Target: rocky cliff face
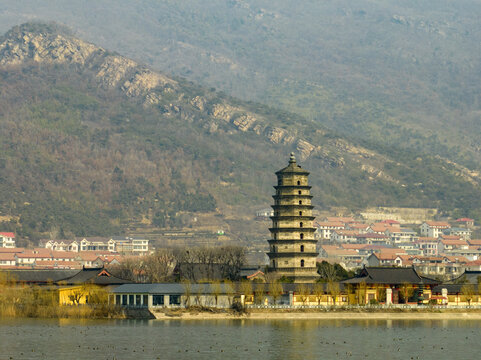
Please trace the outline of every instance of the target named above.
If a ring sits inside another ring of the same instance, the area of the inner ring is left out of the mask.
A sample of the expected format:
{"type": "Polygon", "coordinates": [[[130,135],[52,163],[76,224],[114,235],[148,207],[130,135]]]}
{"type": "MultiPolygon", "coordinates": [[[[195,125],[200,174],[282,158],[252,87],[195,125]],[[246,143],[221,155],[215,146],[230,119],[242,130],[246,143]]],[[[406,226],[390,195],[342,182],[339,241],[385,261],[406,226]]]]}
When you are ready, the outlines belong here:
{"type": "MultiPolygon", "coordinates": [[[[317,147],[285,128],[270,125],[265,118],[241,106],[233,106],[226,102],[212,103],[208,97],[197,95],[189,99],[185,99],[185,95],[176,81],[166,76],[119,55],[112,55],[104,49],[67,35],[52,33],[48,31],[31,31],[27,28],[20,28],[10,32],[0,44],[0,65],[11,66],[32,62],[50,64],[62,64],[67,63],[80,65],[94,72],[100,86],[109,89],[117,89],[123,92],[126,96],[139,99],[146,105],[161,105],[167,114],[180,112],[187,105],[200,112],[208,112],[214,120],[229,124],[232,128],[242,132],[250,132],[256,136],[262,136],[273,144],[294,144],[296,149],[300,154],[300,158],[304,160],[316,151],[317,147]],[[164,98],[169,98],[169,103],[165,104],[164,98]]],[[[218,131],[219,125],[211,122],[209,127],[212,132],[218,131]]]]}
{"type": "MultiPolygon", "coordinates": [[[[164,116],[177,116],[188,122],[197,121],[200,126],[211,134],[222,132],[228,134],[240,133],[244,136],[256,137],[275,146],[287,147],[286,151],[296,151],[303,162],[309,159],[319,159],[322,166],[334,168],[343,168],[348,160],[370,179],[381,178],[386,181],[396,184],[401,183],[395,176],[387,174],[383,169],[384,164],[391,162],[386,156],[363,148],[331,134],[317,125],[309,124],[305,121],[287,123],[261,112],[245,103],[234,103],[212,91],[188,89],[182,82],[152,70],[131,60],[63,33],[40,27],[33,29],[27,25],[14,28],[0,40],[0,67],[17,66],[28,63],[53,64],[71,64],[76,66],[82,71],[87,71],[93,74],[100,87],[119,91],[127,97],[147,106],[158,108],[164,116]]],[[[471,184],[478,186],[481,181],[479,173],[472,173],[460,166],[446,161],[446,166],[456,166],[457,176],[462,177],[471,184]]]]}

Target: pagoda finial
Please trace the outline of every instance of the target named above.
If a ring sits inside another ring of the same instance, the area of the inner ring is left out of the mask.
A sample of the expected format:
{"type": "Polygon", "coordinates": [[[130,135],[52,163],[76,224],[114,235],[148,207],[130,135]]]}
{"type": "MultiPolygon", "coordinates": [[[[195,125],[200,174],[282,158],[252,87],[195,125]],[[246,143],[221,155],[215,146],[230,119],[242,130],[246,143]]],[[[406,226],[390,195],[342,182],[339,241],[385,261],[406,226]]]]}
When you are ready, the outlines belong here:
{"type": "Polygon", "coordinates": [[[289,163],[296,163],[296,159],[294,154],[292,151],[290,154],[290,158],[289,163]]]}

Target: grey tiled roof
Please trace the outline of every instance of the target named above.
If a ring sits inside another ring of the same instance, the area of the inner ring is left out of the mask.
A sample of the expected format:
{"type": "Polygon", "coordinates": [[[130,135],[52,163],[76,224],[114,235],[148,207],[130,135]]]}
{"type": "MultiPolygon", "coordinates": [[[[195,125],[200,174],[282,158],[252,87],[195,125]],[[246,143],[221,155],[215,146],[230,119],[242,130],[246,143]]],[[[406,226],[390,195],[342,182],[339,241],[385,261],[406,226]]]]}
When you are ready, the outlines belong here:
{"type": "Polygon", "coordinates": [[[366,267],[361,272],[359,276],[343,281],[345,283],[355,284],[364,282],[367,284],[401,284],[405,283],[416,284],[438,284],[438,281],[420,276],[412,267],[408,268],[390,267],[366,267]]]}
{"type": "Polygon", "coordinates": [[[118,278],[112,275],[102,268],[85,268],[79,271],[74,275],[68,278],[62,279],[62,283],[70,285],[71,284],[79,284],[90,283],[98,285],[117,285],[124,284],[132,282],[130,281],[118,278]]]}
{"type": "Polygon", "coordinates": [[[457,278],[454,279],[448,282],[452,284],[459,282],[474,284],[478,284],[478,278],[479,276],[481,280],[481,271],[472,271],[466,270],[464,273],[457,278]]]}

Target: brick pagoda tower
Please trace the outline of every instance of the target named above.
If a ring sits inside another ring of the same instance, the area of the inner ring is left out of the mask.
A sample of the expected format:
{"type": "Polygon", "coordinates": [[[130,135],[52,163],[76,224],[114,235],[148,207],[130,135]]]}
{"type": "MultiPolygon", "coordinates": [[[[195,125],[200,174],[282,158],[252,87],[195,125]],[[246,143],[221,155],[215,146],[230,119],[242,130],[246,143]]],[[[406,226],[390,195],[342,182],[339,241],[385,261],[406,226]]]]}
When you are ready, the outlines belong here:
{"type": "Polygon", "coordinates": [[[272,219],[271,238],[269,242],[269,271],[277,273],[280,277],[284,277],[293,280],[298,283],[314,282],[319,277],[316,266],[317,251],[316,246],[317,242],[314,238],[314,232],[312,210],[310,190],[312,188],[308,184],[308,178],[309,172],[297,165],[293,152],[291,154],[288,166],[276,172],[278,183],[274,188],[276,189],[273,208],[274,212],[272,219]]]}

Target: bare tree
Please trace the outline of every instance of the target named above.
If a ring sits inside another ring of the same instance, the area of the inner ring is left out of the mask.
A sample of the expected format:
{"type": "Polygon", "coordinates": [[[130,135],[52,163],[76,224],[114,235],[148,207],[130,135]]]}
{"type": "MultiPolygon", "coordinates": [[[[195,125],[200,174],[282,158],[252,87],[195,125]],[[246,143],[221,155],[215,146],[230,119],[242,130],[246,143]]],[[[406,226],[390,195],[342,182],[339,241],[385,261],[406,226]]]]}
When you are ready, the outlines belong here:
{"type": "Polygon", "coordinates": [[[362,281],[363,282],[359,283],[358,290],[358,304],[361,305],[365,305],[366,301],[367,286],[366,282],[362,281]]]}
{"type": "Polygon", "coordinates": [[[272,298],[274,302],[274,304],[277,304],[279,298],[281,297],[283,290],[282,284],[277,279],[269,284],[269,294],[272,298]]]}
{"type": "Polygon", "coordinates": [[[154,254],[144,257],[144,269],[146,281],[151,283],[162,282],[166,281],[172,275],[176,262],[175,257],[173,253],[170,249],[158,249],[154,254]]]}
{"type": "Polygon", "coordinates": [[[229,305],[233,305],[232,304],[234,297],[236,294],[235,288],[233,282],[229,280],[225,280],[224,283],[224,291],[228,299],[229,305]]]}
{"type": "Polygon", "coordinates": [[[216,307],[217,307],[218,303],[218,299],[222,291],[220,282],[218,281],[214,281],[211,285],[216,307]]]}
{"type": "Polygon", "coordinates": [[[465,298],[468,303],[468,305],[471,305],[471,302],[475,295],[475,290],[473,285],[471,284],[466,284],[461,287],[461,294],[463,294],[465,298]]]}
{"type": "Polygon", "coordinates": [[[189,306],[190,308],[190,301],[192,293],[192,285],[190,281],[188,280],[183,280],[182,283],[184,290],[185,302],[184,306],[188,308],[189,306]]]}
{"type": "Polygon", "coordinates": [[[107,268],[113,275],[122,279],[129,280],[136,282],[145,282],[144,263],[141,258],[125,258],[120,264],[116,265],[112,265],[107,268]]]}
{"type": "Polygon", "coordinates": [[[245,297],[245,301],[246,301],[251,298],[251,297],[253,293],[253,288],[252,284],[249,280],[245,280],[240,283],[240,291],[245,297]]]}
{"type": "Polygon", "coordinates": [[[302,283],[297,285],[297,292],[303,305],[305,305],[305,304],[308,299],[310,294],[310,290],[307,286],[307,285],[302,283]]]}
{"type": "Polygon", "coordinates": [[[322,296],[324,293],[324,286],[323,284],[318,282],[314,284],[313,291],[315,295],[318,302],[318,305],[320,305],[321,300],[322,296]]]}
{"type": "Polygon", "coordinates": [[[414,293],[414,289],[412,285],[409,283],[405,282],[401,285],[400,290],[401,294],[403,298],[404,303],[406,303],[407,304],[409,299],[413,294],[414,293]]]}
{"type": "Polygon", "coordinates": [[[255,290],[254,289],[255,294],[254,295],[254,299],[256,304],[262,304],[263,299],[264,301],[265,293],[265,284],[263,283],[256,283],[255,290]]]}
{"type": "Polygon", "coordinates": [[[340,287],[339,282],[335,281],[329,281],[328,286],[328,291],[333,301],[333,305],[336,305],[336,298],[339,296],[340,292],[340,287]]]}

